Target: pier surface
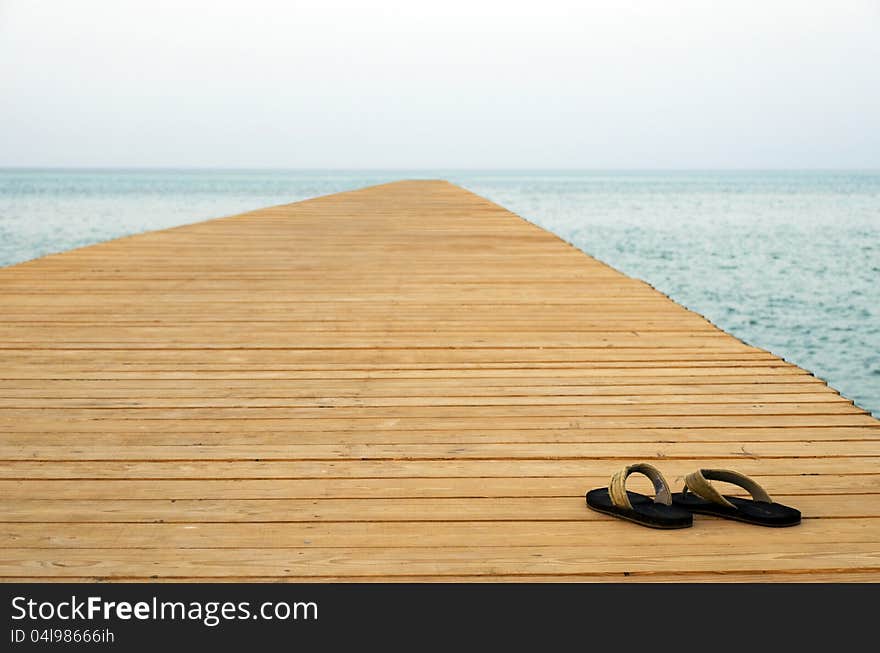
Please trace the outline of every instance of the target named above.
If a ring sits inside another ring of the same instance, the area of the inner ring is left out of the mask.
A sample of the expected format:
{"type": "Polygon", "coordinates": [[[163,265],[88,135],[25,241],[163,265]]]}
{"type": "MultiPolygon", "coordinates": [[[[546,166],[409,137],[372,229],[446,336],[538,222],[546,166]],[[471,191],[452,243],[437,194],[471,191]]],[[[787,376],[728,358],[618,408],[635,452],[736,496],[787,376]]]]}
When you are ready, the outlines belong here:
{"type": "Polygon", "coordinates": [[[108,242],[0,270],[0,576],[7,580],[735,580],[880,581],[880,423],[805,371],[730,336],[647,285],[613,270],[497,205],[444,181],[394,183],[108,242]],[[805,521],[794,529],[767,529],[697,515],[693,529],[655,532],[586,509],[584,491],[607,484],[612,473],[633,461],[652,461],[679,490],[683,474],[700,467],[728,467],[754,476],[776,500],[801,508],[805,521]]]}

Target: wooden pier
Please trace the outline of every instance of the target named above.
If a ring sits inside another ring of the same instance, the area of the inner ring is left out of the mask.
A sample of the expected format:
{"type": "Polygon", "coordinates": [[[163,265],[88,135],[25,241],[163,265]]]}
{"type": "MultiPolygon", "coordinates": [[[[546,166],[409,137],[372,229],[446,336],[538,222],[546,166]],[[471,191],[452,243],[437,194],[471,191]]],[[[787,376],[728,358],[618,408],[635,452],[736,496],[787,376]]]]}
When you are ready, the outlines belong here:
{"type": "Polygon", "coordinates": [[[443,181],[418,181],[384,185],[104,243],[0,270],[0,577],[6,580],[274,580],[880,581],[880,423],[805,371],[739,341],[640,281],[626,277],[495,204],[443,181]],[[591,512],[583,495],[630,461],[652,461],[678,490],[682,475],[698,467],[727,467],[755,476],[776,499],[802,509],[803,525],[779,531],[698,516],[692,529],[668,532],[647,529],[591,512]]]}

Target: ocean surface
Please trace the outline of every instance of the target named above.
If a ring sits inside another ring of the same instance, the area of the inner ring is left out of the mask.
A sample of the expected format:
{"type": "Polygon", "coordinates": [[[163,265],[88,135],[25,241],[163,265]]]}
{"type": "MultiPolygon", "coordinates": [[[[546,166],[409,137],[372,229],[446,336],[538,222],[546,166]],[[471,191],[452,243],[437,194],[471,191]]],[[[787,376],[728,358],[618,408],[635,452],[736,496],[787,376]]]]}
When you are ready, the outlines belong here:
{"type": "Polygon", "coordinates": [[[123,236],[403,178],[445,178],[493,200],[622,271],[645,281],[744,341],[770,351],[816,374],[861,406],[880,416],[880,171],[617,172],[357,171],[350,172],[175,170],[6,170],[0,170],[0,266],[123,236]]]}

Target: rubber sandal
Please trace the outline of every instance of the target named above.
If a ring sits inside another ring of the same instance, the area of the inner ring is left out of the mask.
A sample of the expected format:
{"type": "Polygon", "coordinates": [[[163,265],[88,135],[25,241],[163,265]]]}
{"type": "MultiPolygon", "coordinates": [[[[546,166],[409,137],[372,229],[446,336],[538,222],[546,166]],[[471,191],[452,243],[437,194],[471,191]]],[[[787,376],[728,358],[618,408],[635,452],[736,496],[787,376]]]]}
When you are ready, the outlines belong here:
{"type": "Polygon", "coordinates": [[[710,469],[700,469],[686,476],[683,491],[672,495],[673,504],[695,513],[711,515],[758,525],[774,527],[785,527],[797,525],[801,520],[801,514],[797,509],[774,502],[767,493],[757,482],[742,474],[730,470],[710,469]],[[722,481],[742,487],[751,494],[752,499],[722,495],[708,482],[711,480],[722,481]]]}
{"type": "Polygon", "coordinates": [[[586,495],[586,503],[592,509],[601,513],[621,518],[647,527],[663,529],[672,529],[690,527],[693,523],[692,514],[687,510],[672,505],[670,489],[663,475],[654,467],[645,463],[638,463],[629,466],[613,475],[609,487],[590,490],[586,495]],[[625,490],[626,479],[635,471],[648,477],[654,484],[655,498],[625,490]]]}

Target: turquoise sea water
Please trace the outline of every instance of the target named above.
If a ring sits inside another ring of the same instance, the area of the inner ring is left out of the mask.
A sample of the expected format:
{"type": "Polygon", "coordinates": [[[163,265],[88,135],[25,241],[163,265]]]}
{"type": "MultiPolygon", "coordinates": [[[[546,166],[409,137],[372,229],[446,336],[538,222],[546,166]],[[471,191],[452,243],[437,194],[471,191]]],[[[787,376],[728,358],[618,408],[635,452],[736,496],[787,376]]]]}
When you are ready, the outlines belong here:
{"type": "Polygon", "coordinates": [[[8,265],[43,255],[142,231],[162,228],[402,178],[446,178],[493,200],[630,275],[641,278],[748,343],[767,349],[815,373],[854,401],[880,417],[880,171],[784,172],[570,172],[354,171],[350,172],[145,170],[133,171],[0,170],[0,265],[8,265]]]}

